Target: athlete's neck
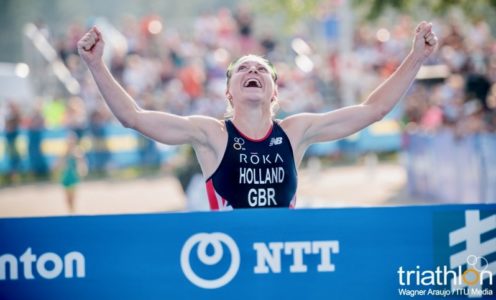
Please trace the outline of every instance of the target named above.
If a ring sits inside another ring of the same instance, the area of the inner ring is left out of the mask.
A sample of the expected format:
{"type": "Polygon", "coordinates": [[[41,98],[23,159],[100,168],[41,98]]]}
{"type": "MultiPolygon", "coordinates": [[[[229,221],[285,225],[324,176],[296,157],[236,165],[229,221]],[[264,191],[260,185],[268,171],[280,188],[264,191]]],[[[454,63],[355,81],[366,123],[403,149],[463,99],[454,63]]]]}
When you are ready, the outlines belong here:
{"type": "Polygon", "coordinates": [[[245,110],[241,112],[235,110],[232,121],[236,128],[240,131],[245,135],[251,138],[256,139],[260,139],[266,136],[267,132],[269,131],[272,126],[272,117],[270,112],[264,112],[260,110],[245,110]]]}

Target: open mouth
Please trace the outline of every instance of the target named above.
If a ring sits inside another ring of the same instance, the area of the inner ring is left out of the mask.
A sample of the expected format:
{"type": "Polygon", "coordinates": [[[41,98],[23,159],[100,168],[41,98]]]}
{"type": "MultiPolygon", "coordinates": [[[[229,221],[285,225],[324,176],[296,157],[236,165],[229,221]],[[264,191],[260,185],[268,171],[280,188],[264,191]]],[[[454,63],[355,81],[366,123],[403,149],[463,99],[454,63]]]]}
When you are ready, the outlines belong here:
{"type": "Polygon", "coordinates": [[[251,78],[246,81],[245,82],[243,86],[245,87],[258,88],[262,88],[262,84],[261,83],[258,79],[252,78],[251,78]]]}

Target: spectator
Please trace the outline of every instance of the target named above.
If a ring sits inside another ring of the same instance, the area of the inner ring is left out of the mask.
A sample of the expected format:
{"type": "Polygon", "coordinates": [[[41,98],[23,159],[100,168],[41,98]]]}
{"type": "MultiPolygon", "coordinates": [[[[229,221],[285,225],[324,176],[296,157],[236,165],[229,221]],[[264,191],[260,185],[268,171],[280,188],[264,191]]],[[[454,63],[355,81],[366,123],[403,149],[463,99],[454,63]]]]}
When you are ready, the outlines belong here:
{"type": "Polygon", "coordinates": [[[90,117],[89,126],[89,132],[91,136],[91,148],[88,154],[89,167],[89,171],[98,175],[106,175],[111,155],[108,145],[107,136],[107,119],[105,115],[105,111],[102,106],[91,113],[90,117]]]}
{"type": "Polygon", "coordinates": [[[81,98],[77,97],[71,97],[68,101],[66,106],[65,119],[65,125],[68,129],[74,133],[77,139],[78,144],[83,136],[86,129],[87,120],[85,107],[83,102],[81,98]]]}
{"type": "Polygon", "coordinates": [[[21,169],[21,159],[17,143],[20,131],[21,117],[21,112],[17,103],[13,101],[9,101],[7,105],[8,105],[8,109],[5,121],[6,154],[7,154],[8,165],[7,178],[7,182],[14,183],[19,181],[19,176],[21,169]]]}
{"type": "Polygon", "coordinates": [[[87,173],[87,167],[82,150],[78,145],[78,138],[73,132],[69,132],[66,142],[66,152],[55,165],[55,169],[60,172],[60,182],[64,188],[65,198],[69,213],[75,213],[76,209],[75,210],[76,189],[80,182],[82,177],[84,177],[87,173]]]}
{"type": "Polygon", "coordinates": [[[45,179],[49,176],[49,171],[45,155],[43,153],[42,148],[43,136],[45,131],[44,120],[40,107],[36,107],[33,111],[29,119],[27,134],[28,138],[28,155],[32,174],[38,179],[45,179]]]}

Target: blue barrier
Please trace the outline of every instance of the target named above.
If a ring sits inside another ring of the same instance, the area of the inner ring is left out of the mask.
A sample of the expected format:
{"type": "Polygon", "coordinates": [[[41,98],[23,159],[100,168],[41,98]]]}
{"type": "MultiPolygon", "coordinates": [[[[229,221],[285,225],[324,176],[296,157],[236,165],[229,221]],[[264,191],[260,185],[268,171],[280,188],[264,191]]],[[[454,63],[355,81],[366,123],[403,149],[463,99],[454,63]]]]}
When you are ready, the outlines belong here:
{"type": "Polygon", "coordinates": [[[0,299],[226,299],[230,297],[243,299],[397,299],[423,295],[428,299],[438,299],[437,294],[449,298],[470,295],[494,299],[496,274],[496,205],[465,205],[307,210],[267,209],[208,213],[175,213],[167,214],[0,219],[0,299]]]}
{"type": "Polygon", "coordinates": [[[457,203],[496,203],[496,134],[480,134],[461,137],[456,137],[452,131],[448,130],[434,134],[413,134],[407,135],[408,145],[406,149],[407,161],[408,184],[410,193],[428,199],[442,202],[457,203]]]}
{"type": "MultiPolygon", "coordinates": [[[[104,137],[103,139],[94,136],[87,130],[81,142],[83,148],[84,148],[90,169],[109,167],[112,168],[121,168],[133,166],[156,166],[167,160],[176,153],[177,148],[173,146],[169,146],[153,142],[135,131],[116,124],[108,124],[100,130],[104,137]]],[[[46,164],[51,170],[64,151],[68,129],[62,128],[45,130],[40,133],[41,145],[43,151],[42,156],[46,160],[46,164]]],[[[29,140],[30,132],[26,130],[21,130],[18,139],[17,143],[21,157],[20,170],[26,172],[33,169],[33,159],[29,157],[29,140]]],[[[5,141],[3,132],[0,136],[0,173],[6,173],[9,169],[9,163],[6,151],[5,141]]],[[[37,156],[38,162],[41,157],[37,156]]]]}
{"type": "MultiPolygon", "coordinates": [[[[133,166],[154,166],[167,160],[176,153],[176,147],[156,143],[142,136],[135,131],[116,124],[108,124],[92,130],[86,129],[82,142],[91,171],[101,168],[121,168],[133,166]]],[[[326,156],[343,151],[350,154],[362,154],[370,151],[375,152],[396,151],[401,149],[401,138],[398,122],[390,118],[373,125],[346,139],[313,145],[309,148],[307,155],[314,156],[326,156]]],[[[17,143],[21,156],[20,171],[26,172],[36,169],[36,164],[42,160],[46,159],[45,165],[52,169],[57,160],[63,153],[68,130],[64,128],[42,130],[36,133],[37,142],[41,144],[38,147],[43,148],[43,153],[39,153],[34,160],[29,154],[31,132],[21,129],[17,143]]],[[[0,133],[0,170],[0,174],[8,172],[9,168],[9,159],[6,153],[6,142],[3,137],[6,133],[0,133]]]]}
{"type": "Polygon", "coordinates": [[[307,155],[312,156],[326,156],[341,152],[350,154],[358,155],[370,152],[388,152],[400,150],[402,142],[399,127],[396,121],[389,119],[372,125],[368,128],[363,129],[356,134],[338,141],[334,141],[315,144],[310,146],[307,152],[307,155]]]}

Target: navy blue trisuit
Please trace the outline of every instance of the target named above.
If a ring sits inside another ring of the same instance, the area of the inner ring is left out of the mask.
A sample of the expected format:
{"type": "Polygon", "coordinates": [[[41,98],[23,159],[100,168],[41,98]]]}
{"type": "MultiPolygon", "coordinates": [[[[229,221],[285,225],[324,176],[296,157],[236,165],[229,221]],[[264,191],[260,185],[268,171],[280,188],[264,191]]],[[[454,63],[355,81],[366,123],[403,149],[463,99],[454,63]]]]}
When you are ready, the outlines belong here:
{"type": "Polygon", "coordinates": [[[294,208],[296,199],[297,181],[297,171],[292,148],[287,135],[277,122],[273,121],[272,126],[264,137],[260,139],[253,139],[247,136],[237,129],[231,120],[226,120],[225,124],[228,132],[228,141],[224,155],[217,169],[206,181],[207,193],[211,210],[227,210],[241,208],[262,208],[285,207],[294,208]]]}

